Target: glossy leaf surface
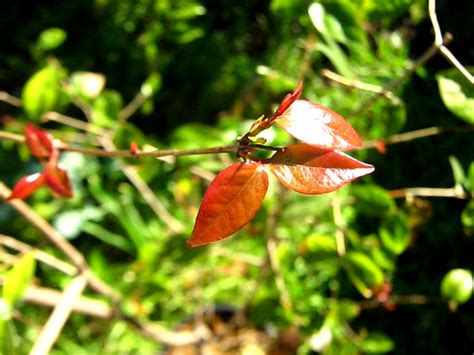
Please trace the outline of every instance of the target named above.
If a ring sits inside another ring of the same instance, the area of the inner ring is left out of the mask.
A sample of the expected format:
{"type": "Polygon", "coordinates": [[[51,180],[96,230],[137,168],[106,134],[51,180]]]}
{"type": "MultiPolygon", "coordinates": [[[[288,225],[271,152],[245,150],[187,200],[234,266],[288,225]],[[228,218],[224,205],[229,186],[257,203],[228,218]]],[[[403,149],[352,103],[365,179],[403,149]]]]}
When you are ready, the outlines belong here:
{"type": "Polygon", "coordinates": [[[305,194],[322,194],[336,190],[344,185],[357,178],[373,172],[374,168],[372,165],[361,162],[341,152],[325,150],[308,144],[286,146],[284,151],[278,152],[271,158],[266,161],[270,166],[274,174],[277,178],[286,188],[305,194]]]}
{"type": "Polygon", "coordinates": [[[29,150],[36,157],[40,159],[49,157],[53,149],[53,136],[46,131],[39,128],[34,125],[30,124],[26,124],[24,130],[25,140],[29,150]]]}
{"type": "Polygon", "coordinates": [[[303,82],[300,82],[296,90],[292,93],[286,95],[279,106],[276,112],[278,116],[282,115],[294,101],[298,99],[302,91],[303,87],[303,82]]]}
{"type": "Polygon", "coordinates": [[[347,121],[335,112],[325,107],[315,103],[304,100],[297,100],[279,117],[275,121],[294,137],[302,142],[326,149],[347,150],[357,148],[362,146],[362,142],[357,133],[347,121]]]}
{"type": "Polygon", "coordinates": [[[268,176],[261,163],[251,162],[249,163],[235,163],[218,174],[211,184],[206,192],[198,214],[192,236],[187,243],[188,246],[193,247],[204,245],[221,240],[232,235],[240,229],[252,219],[260,208],[268,187],[268,176]]]}
{"type": "Polygon", "coordinates": [[[44,174],[40,173],[35,173],[30,175],[25,176],[19,180],[13,189],[11,194],[7,199],[7,201],[14,199],[24,199],[29,196],[44,183],[44,174]]]}

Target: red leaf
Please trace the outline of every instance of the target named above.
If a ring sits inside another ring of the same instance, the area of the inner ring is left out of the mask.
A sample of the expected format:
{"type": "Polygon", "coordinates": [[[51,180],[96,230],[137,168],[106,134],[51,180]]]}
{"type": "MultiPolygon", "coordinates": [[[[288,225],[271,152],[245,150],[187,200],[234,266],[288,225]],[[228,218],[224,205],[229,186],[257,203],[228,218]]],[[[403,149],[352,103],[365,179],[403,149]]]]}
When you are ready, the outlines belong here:
{"type": "Polygon", "coordinates": [[[72,190],[72,186],[71,182],[68,177],[67,172],[58,161],[59,153],[57,150],[54,150],[45,168],[44,174],[45,178],[45,182],[52,191],[54,195],[69,198],[73,196],[72,190]]]}
{"type": "Polygon", "coordinates": [[[294,101],[298,99],[302,91],[303,87],[303,82],[301,81],[298,86],[296,90],[292,93],[286,95],[279,106],[276,112],[276,116],[279,116],[283,114],[294,101]]]}
{"type": "Polygon", "coordinates": [[[33,173],[35,174],[28,175],[21,178],[17,183],[13,189],[11,194],[6,200],[8,201],[14,199],[24,199],[29,196],[44,183],[44,175],[41,173],[33,173]]]}
{"type": "Polygon", "coordinates": [[[335,112],[321,105],[305,100],[297,100],[275,121],[281,126],[291,135],[302,142],[326,149],[348,150],[363,146],[357,133],[347,121],[335,112]]]}
{"type": "Polygon", "coordinates": [[[129,148],[132,155],[136,155],[138,152],[138,146],[136,142],[134,141],[132,141],[129,148]]]}
{"type": "Polygon", "coordinates": [[[368,174],[374,171],[374,167],[370,164],[366,164],[338,151],[326,150],[311,145],[303,144],[287,146],[283,152],[278,152],[271,158],[266,161],[270,166],[274,174],[277,178],[286,188],[305,194],[321,194],[333,191],[338,189],[344,185],[357,178],[368,174]]]}
{"type": "Polygon", "coordinates": [[[192,235],[186,244],[190,247],[194,247],[204,245],[221,240],[232,235],[240,229],[252,219],[260,208],[268,187],[268,177],[267,173],[261,164],[256,162],[250,162],[248,163],[235,163],[222,171],[218,175],[213,181],[207,190],[197,216],[196,221],[192,235]]]}
{"type": "Polygon", "coordinates": [[[381,139],[376,139],[374,143],[374,148],[381,154],[387,154],[387,147],[385,141],[381,139]]]}
{"type": "Polygon", "coordinates": [[[48,158],[53,150],[53,137],[47,131],[39,129],[39,128],[31,124],[25,124],[24,131],[26,143],[31,153],[36,157],[40,159],[44,158],[48,158]]]}

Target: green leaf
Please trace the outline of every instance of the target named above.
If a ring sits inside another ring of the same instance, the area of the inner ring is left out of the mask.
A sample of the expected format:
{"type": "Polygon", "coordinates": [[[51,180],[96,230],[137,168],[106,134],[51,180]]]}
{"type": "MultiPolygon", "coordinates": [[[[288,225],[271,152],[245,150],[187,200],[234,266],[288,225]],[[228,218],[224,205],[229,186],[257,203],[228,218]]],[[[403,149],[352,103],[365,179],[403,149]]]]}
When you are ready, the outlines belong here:
{"type": "Polygon", "coordinates": [[[61,68],[57,65],[50,65],[37,72],[28,80],[23,89],[22,96],[23,108],[28,117],[36,121],[39,121],[41,115],[46,112],[54,110],[64,102],[64,94],[61,88],[60,80],[62,79],[63,75],[61,68]]]}
{"type": "Polygon", "coordinates": [[[461,191],[462,191],[467,181],[464,170],[462,166],[455,156],[449,156],[449,160],[453,173],[454,180],[455,184],[455,188],[461,191]]]}
{"type": "Polygon", "coordinates": [[[327,235],[312,234],[306,238],[305,243],[306,246],[310,252],[319,253],[335,253],[337,249],[336,246],[336,241],[334,237],[327,235]]]}
{"type": "Polygon", "coordinates": [[[358,213],[373,217],[384,217],[391,209],[395,207],[395,203],[388,191],[374,184],[368,185],[355,185],[351,186],[351,191],[356,199],[355,205],[357,209],[358,213]]]}
{"type": "MultiPolygon", "coordinates": [[[[474,87],[457,69],[453,68],[451,69],[445,70],[438,73],[437,77],[440,94],[444,103],[449,110],[467,123],[474,124],[474,87]]],[[[471,74],[474,73],[474,67],[468,67],[467,69],[471,74]]]]}
{"type": "Polygon", "coordinates": [[[115,233],[101,226],[100,224],[87,221],[82,227],[82,231],[91,235],[103,242],[117,248],[129,253],[132,253],[134,249],[130,241],[121,234],[115,233]]]}
{"type": "Polygon", "coordinates": [[[474,162],[471,162],[470,166],[469,166],[467,178],[466,183],[466,187],[474,196],[474,162]]]}
{"type": "Polygon", "coordinates": [[[395,269],[395,263],[393,259],[393,254],[381,248],[371,248],[370,253],[372,258],[380,267],[381,268],[385,270],[392,271],[395,269]]]}
{"type": "Polygon", "coordinates": [[[393,350],[395,345],[393,341],[386,335],[382,333],[376,332],[371,332],[363,339],[360,345],[360,350],[365,353],[384,353],[389,352],[393,350]]]}
{"type": "Polygon", "coordinates": [[[331,62],[340,74],[349,78],[353,76],[352,70],[347,57],[345,53],[337,42],[345,43],[347,40],[341,24],[336,17],[333,16],[326,13],[324,7],[318,3],[312,3],[308,9],[308,13],[314,26],[324,39],[325,43],[317,42],[314,48],[324,54],[331,62]]]}
{"type": "Polygon", "coordinates": [[[473,277],[472,272],[466,269],[453,269],[446,274],[441,283],[441,293],[444,298],[448,300],[457,304],[461,304],[465,303],[472,297],[473,287],[473,277]]]}
{"type": "Polygon", "coordinates": [[[311,20],[315,28],[326,38],[328,37],[332,39],[341,43],[346,43],[347,39],[344,32],[343,28],[341,24],[337,18],[327,13],[321,3],[314,3],[309,6],[308,12],[311,20]]]}
{"type": "Polygon", "coordinates": [[[60,46],[65,41],[67,37],[67,32],[60,28],[48,28],[50,29],[43,30],[40,34],[37,43],[38,48],[44,51],[50,51],[60,46]]]}
{"type": "Polygon", "coordinates": [[[346,258],[348,262],[347,266],[348,274],[355,287],[365,296],[371,295],[369,289],[377,285],[380,285],[384,280],[384,275],[382,271],[372,259],[366,255],[360,252],[353,251],[346,254],[346,258]]]}
{"type": "Polygon", "coordinates": [[[382,242],[385,247],[392,252],[397,255],[402,253],[408,246],[410,242],[410,231],[408,223],[408,219],[406,215],[401,211],[397,211],[389,214],[384,217],[381,224],[379,231],[382,242]]]}
{"type": "Polygon", "coordinates": [[[102,94],[95,99],[92,105],[92,121],[97,125],[103,127],[109,127],[113,125],[118,121],[120,112],[122,110],[123,104],[122,96],[116,91],[107,89],[102,92],[102,94]]]}
{"type": "Polygon", "coordinates": [[[350,321],[358,316],[360,312],[360,309],[358,305],[355,301],[347,299],[341,299],[331,303],[331,316],[335,317],[335,320],[339,323],[350,321]]]}
{"type": "Polygon", "coordinates": [[[140,90],[142,94],[143,95],[148,98],[149,97],[156,93],[160,88],[162,83],[161,76],[157,73],[153,73],[148,77],[142,85],[140,90]]]}
{"type": "Polygon", "coordinates": [[[461,214],[461,221],[465,230],[466,235],[473,235],[474,233],[474,200],[471,200],[466,206],[463,210],[461,214]]]}
{"type": "Polygon", "coordinates": [[[3,285],[3,297],[8,304],[12,307],[20,300],[24,291],[30,283],[34,275],[36,262],[34,257],[32,253],[28,253],[23,256],[13,267],[11,270],[9,270],[5,277],[3,285]]]}
{"type": "Polygon", "coordinates": [[[20,353],[20,339],[16,330],[13,320],[0,320],[0,354],[11,355],[20,353]]]}

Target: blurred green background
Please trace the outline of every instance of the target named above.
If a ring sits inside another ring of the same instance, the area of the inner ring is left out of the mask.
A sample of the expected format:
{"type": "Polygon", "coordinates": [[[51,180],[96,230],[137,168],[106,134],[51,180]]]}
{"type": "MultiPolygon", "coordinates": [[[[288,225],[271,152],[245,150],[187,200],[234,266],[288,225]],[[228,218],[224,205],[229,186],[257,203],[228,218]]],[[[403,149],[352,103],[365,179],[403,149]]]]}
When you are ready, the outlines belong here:
{"type": "MultiPolygon", "coordinates": [[[[23,99],[23,109],[0,101],[3,130],[21,133],[24,122],[38,123],[46,111],[57,111],[111,132],[115,146],[126,150],[132,140],[160,148],[198,148],[230,144],[247,131],[255,117],[272,112],[283,96],[304,80],[303,97],[329,107],[347,118],[365,141],[384,139],[395,134],[439,125],[448,132],[387,147],[386,155],[371,148],[350,153],[376,167],[375,173],[332,194],[310,197],[282,191],[272,185],[262,208],[254,221],[239,234],[220,243],[194,249],[184,247],[209,179],[236,158],[228,155],[183,157],[165,161],[149,158],[138,160],[101,159],[70,153],[61,156],[74,184],[73,200],[54,199],[46,189],[40,189],[28,202],[84,254],[95,273],[122,293],[126,311],[138,318],[160,322],[171,327],[203,307],[218,303],[247,308],[251,324],[262,327],[271,324],[279,330],[298,324],[303,341],[298,352],[320,351],[328,354],[385,353],[471,354],[474,344],[473,302],[460,298],[456,290],[470,284],[472,275],[441,288],[442,280],[451,269],[474,270],[474,235],[473,88],[439,53],[394,90],[392,99],[382,98],[360,110],[373,93],[343,86],[322,76],[321,70],[328,69],[345,77],[382,87],[399,76],[434,42],[425,0],[376,1],[236,0],[97,0],[33,2],[4,0],[0,3],[0,89],[23,99]],[[276,214],[277,257],[291,307],[281,306],[281,292],[266,261],[270,218],[276,214]],[[454,187],[464,199],[412,196],[395,200],[388,191],[412,187],[454,187]],[[124,166],[131,166],[153,191],[169,216],[157,215],[124,174],[124,166]],[[392,307],[376,300],[382,284],[407,303],[392,307]],[[337,252],[335,236],[342,227],[347,254],[341,257],[337,252]],[[129,119],[120,118],[120,113],[134,98],[139,104],[129,119]],[[411,304],[409,295],[425,295],[426,304],[411,304]],[[105,88],[96,92],[86,85],[105,79],[105,88]],[[323,339],[319,349],[314,342],[323,339]]],[[[102,321],[75,314],[71,317],[55,347],[54,354],[87,353],[153,353],[162,347],[119,321],[102,321]]],[[[463,65],[474,65],[473,2],[438,1],[437,12],[442,30],[455,38],[449,47],[463,65]]],[[[48,316],[48,309],[25,303],[15,305],[29,323],[5,315],[17,353],[27,353],[48,316]]],[[[2,140],[0,179],[10,187],[22,176],[41,169],[23,146],[2,140]]],[[[0,204],[0,232],[60,256],[36,231],[4,203],[0,204]]],[[[52,121],[41,124],[59,139],[97,145],[97,136],[52,121]]],[[[62,288],[70,278],[38,262],[34,283],[51,288],[62,288]]],[[[283,146],[290,141],[284,133],[272,128],[270,144],[283,146]]],[[[10,266],[3,262],[0,273],[7,275],[10,266]]]]}

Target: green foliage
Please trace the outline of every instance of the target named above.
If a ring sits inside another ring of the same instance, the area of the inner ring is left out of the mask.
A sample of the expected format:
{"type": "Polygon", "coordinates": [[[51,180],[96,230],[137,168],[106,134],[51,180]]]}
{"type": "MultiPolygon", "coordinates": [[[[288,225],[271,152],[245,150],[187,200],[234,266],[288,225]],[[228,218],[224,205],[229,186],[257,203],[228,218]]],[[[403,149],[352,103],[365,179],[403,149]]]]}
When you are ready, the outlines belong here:
{"type": "Polygon", "coordinates": [[[53,50],[57,48],[63,44],[67,37],[67,33],[63,29],[59,28],[50,28],[41,32],[39,36],[36,44],[39,49],[44,52],[53,50]]]}
{"type": "MultiPolygon", "coordinates": [[[[470,124],[474,124],[474,88],[472,84],[468,82],[466,78],[455,68],[452,68],[438,73],[437,77],[440,94],[443,101],[447,108],[458,117],[470,124]]],[[[474,70],[472,67],[467,69],[473,74],[474,70]]]]}
{"type": "Polygon", "coordinates": [[[66,98],[61,87],[60,83],[64,76],[63,69],[56,63],[52,63],[54,64],[48,65],[33,75],[25,85],[22,94],[22,100],[25,113],[34,121],[39,121],[42,114],[60,108],[64,105],[66,98]]]}
{"type": "Polygon", "coordinates": [[[410,231],[407,216],[402,212],[398,211],[396,212],[392,212],[385,215],[381,223],[379,232],[383,245],[394,254],[401,254],[407,248],[410,241],[410,231]]]}
{"type": "Polygon", "coordinates": [[[2,287],[2,297],[10,307],[14,307],[21,297],[26,288],[32,280],[35,269],[35,259],[32,253],[28,253],[21,258],[5,276],[2,287]]]}
{"type": "Polygon", "coordinates": [[[364,295],[369,296],[368,290],[373,287],[379,285],[383,282],[384,278],[383,272],[371,258],[363,253],[354,251],[347,254],[348,266],[347,265],[348,275],[356,288],[364,295]]]}
{"type": "Polygon", "coordinates": [[[463,269],[453,269],[446,274],[443,279],[441,285],[441,292],[444,298],[448,300],[457,304],[461,304],[465,303],[472,297],[473,289],[473,276],[471,271],[463,269]]]}

